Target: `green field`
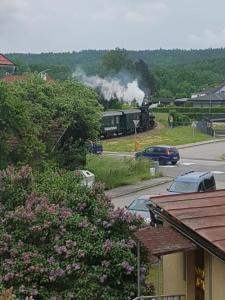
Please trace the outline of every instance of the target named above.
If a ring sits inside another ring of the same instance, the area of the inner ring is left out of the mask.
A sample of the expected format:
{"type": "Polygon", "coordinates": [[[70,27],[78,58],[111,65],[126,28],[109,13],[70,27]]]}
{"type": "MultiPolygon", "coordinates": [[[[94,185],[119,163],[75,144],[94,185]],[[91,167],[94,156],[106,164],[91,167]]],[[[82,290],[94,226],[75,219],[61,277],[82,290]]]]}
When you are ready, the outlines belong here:
{"type": "Polygon", "coordinates": [[[130,136],[114,138],[109,140],[104,140],[103,143],[104,151],[126,152],[130,152],[135,151],[135,141],[137,140],[140,145],[140,149],[144,149],[146,147],[156,145],[172,145],[174,146],[186,144],[203,141],[212,140],[213,137],[202,133],[195,129],[193,135],[193,128],[190,126],[181,126],[173,128],[168,128],[167,121],[167,114],[160,113],[156,115],[156,121],[161,124],[152,131],[147,132],[139,134],[135,137],[134,135],[130,136]]]}

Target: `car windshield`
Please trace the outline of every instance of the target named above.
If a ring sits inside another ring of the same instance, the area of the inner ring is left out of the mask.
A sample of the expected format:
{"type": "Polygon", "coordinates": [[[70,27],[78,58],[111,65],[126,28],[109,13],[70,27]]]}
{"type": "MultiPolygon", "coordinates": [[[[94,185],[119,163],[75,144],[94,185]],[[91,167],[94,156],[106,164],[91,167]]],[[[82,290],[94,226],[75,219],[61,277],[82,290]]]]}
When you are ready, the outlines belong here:
{"type": "Polygon", "coordinates": [[[198,184],[194,182],[174,181],[169,190],[171,192],[180,193],[197,192],[198,184]]]}
{"type": "Polygon", "coordinates": [[[148,207],[146,205],[149,201],[146,199],[139,199],[141,198],[134,200],[130,205],[128,208],[130,209],[128,210],[144,211],[149,211],[148,207]]]}

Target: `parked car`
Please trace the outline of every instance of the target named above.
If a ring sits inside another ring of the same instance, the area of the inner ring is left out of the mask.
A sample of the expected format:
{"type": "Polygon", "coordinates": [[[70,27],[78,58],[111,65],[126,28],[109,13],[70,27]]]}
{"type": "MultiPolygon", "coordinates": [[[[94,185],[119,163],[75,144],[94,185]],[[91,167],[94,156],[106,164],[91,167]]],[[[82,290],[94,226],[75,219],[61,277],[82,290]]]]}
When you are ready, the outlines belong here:
{"type": "Polygon", "coordinates": [[[103,150],[103,148],[102,144],[101,144],[90,142],[89,144],[88,142],[87,148],[88,146],[88,151],[92,154],[102,154],[103,150]]]}
{"type": "Polygon", "coordinates": [[[158,164],[164,165],[170,162],[171,163],[174,165],[179,161],[180,157],[178,150],[175,147],[171,146],[156,146],[152,147],[149,147],[142,151],[136,153],[135,156],[136,158],[145,157],[143,158],[148,158],[154,160],[156,160],[160,163],[158,164]]]}
{"type": "Polygon", "coordinates": [[[149,205],[148,207],[150,196],[151,195],[143,195],[133,200],[133,201],[130,205],[126,207],[127,211],[132,212],[130,213],[135,214],[141,216],[145,221],[148,225],[151,222],[149,210],[149,205]]]}
{"type": "Polygon", "coordinates": [[[141,195],[141,196],[134,200],[133,201],[127,208],[126,206],[127,211],[132,212],[130,213],[135,214],[140,216],[144,219],[146,224],[154,227],[162,224],[162,222],[158,216],[156,215],[150,210],[151,198],[152,197],[158,196],[156,195],[141,195]]]}
{"type": "Polygon", "coordinates": [[[211,172],[191,171],[190,171],[176,177],[170,187],[167,191],[170,193],[179,193],[198,192],[204,192],[214,190],[216,190],[216,184],[214,176],[211,172]]]}

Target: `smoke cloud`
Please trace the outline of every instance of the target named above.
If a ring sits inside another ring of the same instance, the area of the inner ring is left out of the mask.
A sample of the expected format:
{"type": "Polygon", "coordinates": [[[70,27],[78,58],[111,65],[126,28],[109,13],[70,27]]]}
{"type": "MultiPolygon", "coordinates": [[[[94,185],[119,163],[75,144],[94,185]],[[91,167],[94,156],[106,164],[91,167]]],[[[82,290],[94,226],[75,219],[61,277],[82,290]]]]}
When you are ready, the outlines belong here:
{"type": "Polygon", "coordinates": [[[137,79],[126,82],[128,83],[123,83],[121,79],[117,78],[102,78],[98,76],[87,76],[84,72],[79,70],[80,71],[77,71],[73,74],[75,78],[82,82],[86,85],[94,89],[99,89],[102,94],[106,100],[109,100],[116,97],[118,99],[122,101],[129,102],[133,101],[135,99],[138,103],[140,106],[142,102],[145,95],[145,93],[138,87],[138,83],[137,79]]]}

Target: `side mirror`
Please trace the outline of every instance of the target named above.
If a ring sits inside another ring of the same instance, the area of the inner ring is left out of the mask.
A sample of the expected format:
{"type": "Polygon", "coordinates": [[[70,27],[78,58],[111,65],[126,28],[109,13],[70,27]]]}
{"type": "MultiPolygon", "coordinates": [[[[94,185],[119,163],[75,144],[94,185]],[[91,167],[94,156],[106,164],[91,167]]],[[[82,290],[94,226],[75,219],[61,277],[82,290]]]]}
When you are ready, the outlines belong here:
{"type": "Polygon", "coordinates": [[[168,187],[166,190],[169,191],[170,191],[168,187]]]}
{"type": "Polygon", "coordinates": [[[128,207],[129,206],[125,205],[125,209],[128,209],[128,207]]]}

